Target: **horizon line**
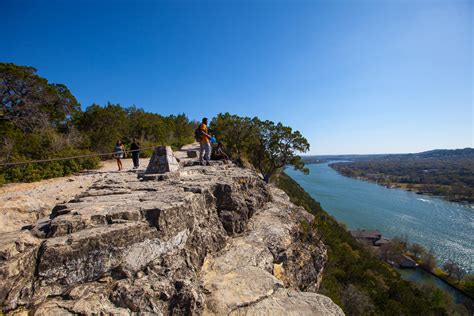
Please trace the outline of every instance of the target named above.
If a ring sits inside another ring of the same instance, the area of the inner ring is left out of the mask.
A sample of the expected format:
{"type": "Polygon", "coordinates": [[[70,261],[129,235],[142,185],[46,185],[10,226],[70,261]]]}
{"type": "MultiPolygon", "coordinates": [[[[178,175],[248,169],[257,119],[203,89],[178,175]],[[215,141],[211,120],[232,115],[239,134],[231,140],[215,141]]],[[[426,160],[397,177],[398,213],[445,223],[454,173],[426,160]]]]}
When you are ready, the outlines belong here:
{"type": "Polygon", "coordinates": [[[469,147],[459,148],[439,148],[428,150],[417,152],[406,152],[376,153],[353,153],[325,154],[300,154],[299,156],[305,157],[312,156],[355,156],[376,155],[396,155],[415,154],[419,154],[428,152],[432,151],[447,150],[456,150],[473,149],[474,151],[474,147],[471,147],[467,146],[469,147]]]}

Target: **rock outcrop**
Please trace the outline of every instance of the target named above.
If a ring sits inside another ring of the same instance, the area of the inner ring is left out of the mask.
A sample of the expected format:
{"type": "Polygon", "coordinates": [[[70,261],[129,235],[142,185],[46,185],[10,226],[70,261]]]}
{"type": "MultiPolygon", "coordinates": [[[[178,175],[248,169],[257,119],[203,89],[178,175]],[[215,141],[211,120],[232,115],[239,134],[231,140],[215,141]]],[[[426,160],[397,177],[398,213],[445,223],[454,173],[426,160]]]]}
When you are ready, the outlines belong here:
{"type": "Polygon", "coordinates": [[[325,247],[316,234],[302,231],[301,226],[312,221],[312,216],[290,202],[285,193],[264,183],[255,172],[232,165],[192,166],[188,160],[187,147],[176,154],[183,166],[175,176],[151,181],[144,181],[131,172],[109,172],[99,179],[87,190],[69,202],[56,205],[49,216],[22,230],[3,234],[0,238],[0,301],[3,312],[26,310],[38,315],[103,313],[118,314],[142,313],[165,314],[274,314],[342,315],[342,310],[328,298],[317,293],[327,256],[325,247]]]}

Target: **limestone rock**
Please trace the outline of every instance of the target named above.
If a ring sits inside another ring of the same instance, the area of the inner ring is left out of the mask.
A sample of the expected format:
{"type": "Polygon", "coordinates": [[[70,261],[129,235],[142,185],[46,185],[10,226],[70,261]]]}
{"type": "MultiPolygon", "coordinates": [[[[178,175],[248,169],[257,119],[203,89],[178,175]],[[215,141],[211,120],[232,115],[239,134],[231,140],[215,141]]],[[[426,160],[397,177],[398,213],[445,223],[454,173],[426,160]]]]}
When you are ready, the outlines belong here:
{"type": "Polygon", "coordinates": [[[236,270],[220,275],[218,280],[215,279],[213,274],[206,272],[207,275],[204,278],[204,285],[209,292],[212,293],[206,302],[205,314],[214,314],[221,315],[226,314],[241,307],[249,305],[271,296],[278,288],[284,285],[270,273],[262,273],[258,267],[246,266],[236,270]]]}
{"type": "MultiPolygon", "coordinates": [[[[302,233],[301,222],[312,222],[312,215],[293,205],[282,191],[265,184],[254,171],[237,167],[233,164],[183,167],[178,170],[170,150],[161,148],[148,168],[157,173],[157,157],[165,157],[172,177],[164,177],[159,181],[144,181],[137,179],[134,173],[103,173],[92,185],[72,199],[52,207],[49,216],[31,223],[25,229],[0,235],[0,304],[2,313],[23,310],[40,315],[63,314],[230,314],[327,314],[340,315],[340,309],[329,299],[317,293],[327,256],[325,248],[315,233],[302,233]]],[[[183,166],[188,164],[187,151],[196,147],[188,146],[177,154],[183,166]]]]}
{"type": "Polygon", "coordinates": [[[21,305],[27,305],[31,302],[33,294],[33,284],[37,257],[40,246],[42,242],[33,236],[27,231],[20,231],[8,233],[0,234],[0,301],[3,309],[7,310],[14,309],[21,305]]]}
{"type": "Polygon", "coordinates": [[[174,155],[171,147],[167,146],[156,147],[144,174],[162,174],[168,172],[176,172],[179,168],[179,164],[174,155]]]}
{"type": "Polygon", "coordinates": [[[41,296],[52,295],[59,295],[72,286],[98,279],[107,273],[120,266],[124,259],[124,256],[140,243],[145,240],[157,237],[157,233],[155,229],[144,223],[122,223],[95,228],[87,229],[65,236],[49,239],[42,245],[41,254],[37,266],[37,275],[35,285],[35,289],[41,288],[41,296]]]}
{"type": "Polygon", "coordinates": [[[0,225],[0,233],[9,232],[14,228],[18,229],[27,223],[31,223],[42,217],[47,215],[49,211],[56,201],[46,200],[42,200],[26,195],[21,196],[12,196],[0,203],[0,221],[3,225],[0,225]]]}
{"type": "Polygon", "coordinates": [[[187,150],[187,157],[190,158],[197,158],[198,156],[198,152],[195,150],[187,150]]]}
{"type": "Polygon", "coordinates": [[[92,283],[86,283],[72,289],[68,294],[68,300],[57,298],[45,302],[39,305],[35,311],[35,315],[42,315],[46,316],[53,315],[96,314],[130,315],[128,310],[116,306],[108,299],[107,295],[110,291],[110,284],[92,283]]]}
{"type": "MultiPolygon", "coordinates": [[[[281,200],[277,202],[269,202],[250,219],[248,225],[251,229],[232,239],[225,248],[215,255],[207,259],[201,272],[205,288],[209,294],[206,303],[205,314],[227,314],[238,311],[243,307],[257,303],[273,296],[279,288],[288,287],[295,289],[316,291],[319,286],[324,265],[327,259],[326,249],[322,243],[316,241],[310,245],[302,241],[299,225],[300,221],[309,219],[304,212],[287,201],[281,200]]],[[[272,196],[282,195],[281,191],[275,188],[271,188],[272,196]]],[[[291,312],[293,307],[288,307],[287,312],[291,312]]],[[[308,308],[307,313],[311,314],[308,308]]],[[[280,313],[284,313],[283,308],[280,313]]]]}
{"type": "Polygon", "coordinates": [[[332,302],[332,300],[325,296],[310,292],[300,292],[293,290],[280,288],[272,295],[251,305],[240,308],[231,312],[229,315],[272,315],[279,316],[294,315],[335,316],[342,316],[344,314],[341,308],[332,302]]]}

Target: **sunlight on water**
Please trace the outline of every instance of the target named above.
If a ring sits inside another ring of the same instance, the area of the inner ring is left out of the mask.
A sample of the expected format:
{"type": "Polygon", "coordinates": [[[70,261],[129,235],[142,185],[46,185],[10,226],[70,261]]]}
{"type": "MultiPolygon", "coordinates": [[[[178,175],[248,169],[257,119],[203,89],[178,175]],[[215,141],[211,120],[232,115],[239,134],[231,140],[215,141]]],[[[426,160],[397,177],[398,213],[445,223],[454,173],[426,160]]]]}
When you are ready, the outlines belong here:
{"type": "Polygon", "coordinates": [[[285,171],[300,184],[305,190],[319,201],[324,209],[339,221],[345,224],[351,229],[359,228],[378,229],[387,237],[406,235],[410,242],[420,243],[428,249],[432,249],[436,255],[440,264],[449,259],[455,260],[468,274],[474,272],[474,210],[471,205],[450,202],[437,197],[422,196],[400,189],[391,189],[361,180],[349,178],[339,174],[326,164],[307,165],[311,172],[308,176],[289,168],[285,171]]]}

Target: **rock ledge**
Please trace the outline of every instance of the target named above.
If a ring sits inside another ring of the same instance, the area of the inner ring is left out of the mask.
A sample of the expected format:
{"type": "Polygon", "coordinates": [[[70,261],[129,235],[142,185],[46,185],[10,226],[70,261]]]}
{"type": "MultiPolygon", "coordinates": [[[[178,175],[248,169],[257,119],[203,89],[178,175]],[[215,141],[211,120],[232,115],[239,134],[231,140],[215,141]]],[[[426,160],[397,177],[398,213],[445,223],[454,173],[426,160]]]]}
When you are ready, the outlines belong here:
{"type": "Polygon", "coordinates": [[[19,230],[0,235],[0,301],[3,313],[25,310],[38,315],[65,314],[120,314],[141,313],[167,314],[343,315],[342,310],[327,297],[317,294],[327,256],[325,247],[314,233],[301,233],[302,222],[312,222],[312,215],[290,203],[285,193],[278,189],[267,185],[251,170],[230,165],[195,166],[187,155],[193,146],[188,146],[176,153],[181,165],[175,176],[153,181],[142,181],[132,172],[109,172],[99,179],[87,190],[69,202],[56,205],[48,217],[19,230]]]}

